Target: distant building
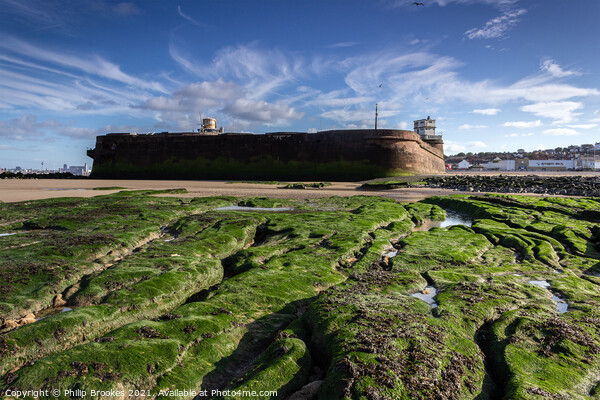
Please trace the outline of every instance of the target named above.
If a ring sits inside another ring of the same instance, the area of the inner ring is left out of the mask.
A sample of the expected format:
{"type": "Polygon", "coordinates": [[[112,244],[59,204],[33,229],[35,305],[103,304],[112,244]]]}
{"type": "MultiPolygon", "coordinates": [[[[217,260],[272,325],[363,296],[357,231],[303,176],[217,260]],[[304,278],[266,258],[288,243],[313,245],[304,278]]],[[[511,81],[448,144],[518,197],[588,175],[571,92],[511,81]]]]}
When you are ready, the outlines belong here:
{"type": "Polygon", "coordinates": [[[592,144],[582,144],[581,146],[581,150],[584,151],[586,151],[593,150],[595,146],[592,144]]]}
{"type": "Polygon", "coordinates": [[[428,136],[434,136],[436,135],[435,131],[436,127],[436,119],[431,119],[428,115],[427,119],[415,120],[414,123],[414,132],[418,133],[421,137],[428,136]]]}
{"type": "Polygon", "coordinates": [[[598,160],[593,157],[582,157],[578,159],[577,160],[576,167],[577,169],[588,170],[600,170],[600,160],[598,160]]]}
{"type": "Polygon", "coordinates": [[[594,150],[600,150],[600,142],[596,142],[598,143],[595,143],[594,150]]]}
{"type": "Polygon", "coordinates": [[[76,175],[86,176],[89,175],[90,171],[87,163],[85,163],[84,166],[72,166],[68,167],[65,163],[62,172],[69,173],[76,175]]]}
{"type": "Polygon", "coordinates": [[[554,171],[575,170],[575,158],[570,160],[528,160],[527,170],[536,171],[554,171]]]}
{"type": "Polygon", "coordinates": [[[458,163],[458,169],[468,169],[472,166],[471,165],[467,160],[462,160],[462,161],[458,163]]]}
{"type": "Polygon", "coordinates": [[[516,165],[515,160],[502,160],[498,158],[497,158],[492,161],[493,162],[489,162],[483,165],[483,166],[486,170],[507,171],[514,171],[516,167],[516,165]]]}

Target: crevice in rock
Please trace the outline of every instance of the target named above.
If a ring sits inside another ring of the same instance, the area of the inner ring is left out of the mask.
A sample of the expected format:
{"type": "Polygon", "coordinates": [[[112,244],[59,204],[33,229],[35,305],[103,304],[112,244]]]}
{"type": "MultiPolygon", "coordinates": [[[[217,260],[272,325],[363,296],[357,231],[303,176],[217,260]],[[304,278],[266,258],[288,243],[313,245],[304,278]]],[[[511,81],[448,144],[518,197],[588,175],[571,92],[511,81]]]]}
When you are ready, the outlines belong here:
{"type": "Polygon", "coordinates": [[[499,363],[498,356],[499,352],[494,347],[502,346],[493,339],[492,327],[495,321],[489,319],[476,331],[474,339],[480,349],[485,367],[485,375],[481,394],[476,398],[480,400],[503,400],[506,388],[506,366],[499,363]]]}
{"type": "MultiPolygon", "coordinates": [[[[241,382],[245,374],[250,371],[255,362],[274,340],[285,337],[283,332],[290,324],[303,315],[309,304],[315,298],[311,298],[291,302],[283,308],[289,310],[290,306],[297,311],[293,314],[278,312],[267,315],[246,325],[247,331],[232,354],[217,362],[213,371],[204,376],[201,386],[201,390],[208,390],[208,394],[213,390],[224,390],[241,382]],[[287,315],[289,318],[281,318],[287,315]]],[[[307,348],[309,344],[305,341],[307,348]]]]}

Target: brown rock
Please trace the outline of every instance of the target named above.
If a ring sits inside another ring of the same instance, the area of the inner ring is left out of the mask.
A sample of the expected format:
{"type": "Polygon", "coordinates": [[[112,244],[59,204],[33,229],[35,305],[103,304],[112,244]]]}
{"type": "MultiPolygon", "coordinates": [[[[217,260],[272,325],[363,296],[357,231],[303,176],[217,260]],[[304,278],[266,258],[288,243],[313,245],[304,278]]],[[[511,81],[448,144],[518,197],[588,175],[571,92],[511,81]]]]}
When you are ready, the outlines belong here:
{"type": "Polygon", "coordinates": [[[19,324],[14,320],[6,319],[8,320],[5,320],[3,325],[2,328],[8,330],[13,329],[19,326],[19,324]]]}
{"type": "Polygon", "coordinates": [[[61,307],[65,305],[66,303],[67,302],[63,299],[62,294],[58,294],[54,297],[53,302],[53,307],[61,307]]]}
{"type": "Polygon", "coordinates": [[[30,313],[26,315],[18,321],[19,325],[24,325],[36,322],[37,319],[33,313],[30,313]]]}

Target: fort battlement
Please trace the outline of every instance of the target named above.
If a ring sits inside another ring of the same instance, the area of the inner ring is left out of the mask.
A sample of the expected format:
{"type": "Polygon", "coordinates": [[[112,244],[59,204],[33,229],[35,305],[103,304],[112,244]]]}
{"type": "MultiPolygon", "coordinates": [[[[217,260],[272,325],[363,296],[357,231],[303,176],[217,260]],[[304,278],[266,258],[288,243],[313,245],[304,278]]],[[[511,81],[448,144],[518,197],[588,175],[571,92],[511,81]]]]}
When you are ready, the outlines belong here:
{"type": "Polygon", "coordinates": [[[213,135],[192,132],[145,134],[113,133],[97,137],[96,148],[88,151],[88,155],[94,159],[92,176],[106,178],[170,179],[272,179],[293,180],[297,179],[360,180],[410,173],[417,174],[444,173],[443,142],[439,136],[425,141],[415,132],[403,130],[367,129],[363,130],[335,130],[313,133],[291,132],[273,132],[264,134],[232,133],[213,135]]]}

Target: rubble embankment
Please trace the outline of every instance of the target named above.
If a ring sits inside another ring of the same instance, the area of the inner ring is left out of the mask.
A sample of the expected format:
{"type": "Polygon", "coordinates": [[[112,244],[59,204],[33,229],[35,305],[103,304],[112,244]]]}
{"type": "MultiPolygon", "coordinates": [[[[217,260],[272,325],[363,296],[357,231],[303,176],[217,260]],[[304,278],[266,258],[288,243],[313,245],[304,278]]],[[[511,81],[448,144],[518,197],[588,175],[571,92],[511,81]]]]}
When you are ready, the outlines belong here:
{"type": "Polygon", "coordinates": [[[363,184],[359,189],[378,190],[383,190],[401,188],[421,187],[448,189],[467,192],[529,193],[557,195],[596,197],[600,196],[600,176],[551,176],[529,175],[516,175],[503,174],[499,175],[457,175],[441,176],[393,178],[383,181],[373,181],[363,184]]]}
{"type": "Polygon", "coordinates": [[[481,192],[526,193],[533,193],[553,195],[586,196],[600,196],[600,176],[566,176],[508,175],[488,176],[474,175],[476,176],[456,175],[457,176],[437,177],[430,177],[425,179],[428,187],[443,188],[450,188],[462,191],[481,192]]]}

